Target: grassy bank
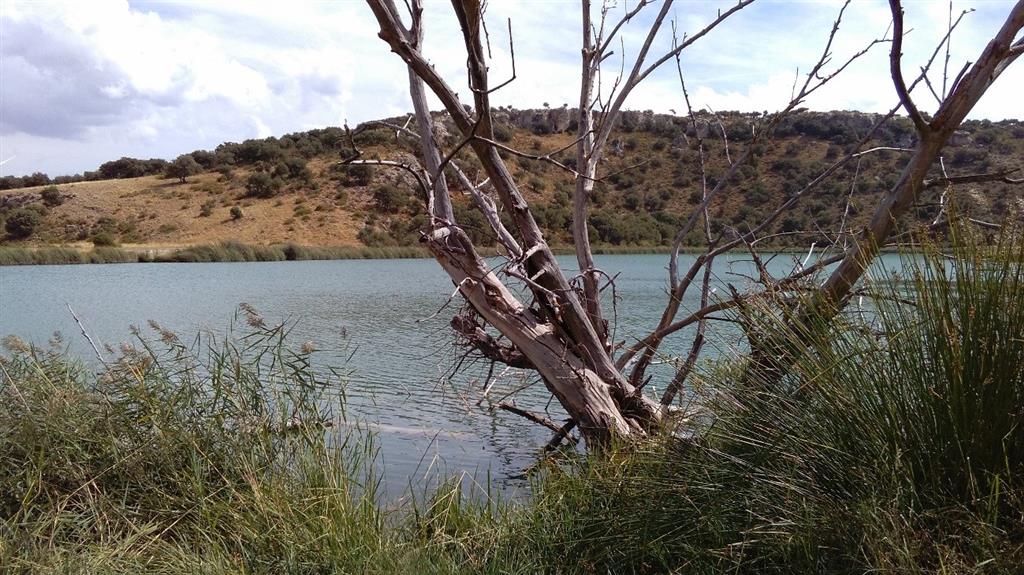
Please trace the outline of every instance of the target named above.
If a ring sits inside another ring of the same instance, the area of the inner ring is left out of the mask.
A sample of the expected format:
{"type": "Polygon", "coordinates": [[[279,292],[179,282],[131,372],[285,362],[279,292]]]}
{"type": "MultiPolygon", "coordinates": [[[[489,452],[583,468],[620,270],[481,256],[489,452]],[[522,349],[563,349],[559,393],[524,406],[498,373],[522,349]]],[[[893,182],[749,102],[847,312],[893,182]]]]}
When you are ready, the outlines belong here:
{"type": "Polygon", "coordinates": [[[98,263],[132,263],[140,261],[139,254],[130,251],[112,247],[100,247],[87,251],[66,247],[53,247],[31,248],[0,246],[0,266],[15,265],[52,265],[98,263]]]}
{"type": "Polygon", "coordinates": [[[0,247],[0,265],[49,265],[105,263],[202,262],[246,262],[314,260],[375,259],[399,259],[428,257],[427,251],[416,246],[404,247],[366,247],[354,246],[332,247],[304,246],[289,244],[262,246],[229,241],[216,244],[200,245],[170,250],[138,249],[118,247],[98,247],[87,251],[69,247],[0,247]]]}
{"type": "MultiPolygon", "coordinates": [[[[335,246],[302,246],[294,244],[256,245],[228,241],[215,244],[205,244],[175,249],[146,249],[123,247],[98,247],[90,250],[58,246],[26,247],[0,246],[0,265],[54,265],[100,263],[209,262],[255,262],[274,261],[431,258],[428,251],[418,246],[335,246]]],[[[594,245],[593,253],[599,255],[668,254],[672,249],[667,246],[632,246],[594,245]]],[[[553,246],[553,252],[559,255],[570,255],[575,253],[572,246],[553,246]]],[[[481,254],[488,257],[500,254],[495,248],[482,250],[481,254]]],[[[683,248],[682,253],[704,253],[694,248],[683,248]]],[[[779,251],[801,251],[783,247],[779,251]]]]}
{"type": "MultiPolygon", "coordinates": [[[[239,315],[255,333],[223,341],[202,340],[188,345],[156,326],[152,341],[140,339],[97,376],[56,347],[48,352],[8,338],[0,385],[0,568],[15,572],[394,573],[1017,573],[1024,562],[1024,243],[1017,239],[992,252],[957,247],[952,264],[939,253],[913,258],[912,296],[883,287],[877,315],[852,317],[806,333],[805,353],[780,390],[736,389],[737,364],[703,372],[694,392],[704,399],[707,415],[689,424],[696,440],[668,435],[606,453],[544,464],[527,502],[466,502],[453,482],[417,503],[383,507],[376,493],[372,437],[322,423],[344,412],[341,382],[315,376],[310,351],[284,346],[282,328],[268,327],[251,309],[239,315]]],[[[771,318],[750,316],[764,331],[773,329],[771,318]]]]}
{"type": "MultiPolygon", "coordinates": [[[[356,246],[329,247],[282,244],[263,246],[230,241],[216,244],[205,244],[170,250],[162,250],[107,247],[84,250],[68,247],[22,247],[0,246],[0,265],[53,265],[99,263],[207,262],[252,262],[277,261],[320,260],[429,258],[429,252],[418,246],[382,246],[376,247],[356,246]]],[[[609,246],[594,246],[594,254],[667,254],[671,250],[665,246],[609,246]]],[[[572,246],[558,246],[552,249],[556,254],[565,255],[574,254],[572,246]]],[[[498,255],[494,249],[481,252],[486,256],[498,255]]]]}
{"type": "Polygon", "coordinates": [[[223,242],[219,244],[195,246],[178,250],[170,254],[155,257],[152,261],[187,262],[245,262],[268,261],[325,260],[360,259],[402,259],[428,257],[427,251],[416,246],[404,247],[331,247],[301,246],[293,244],[262,246],[247,245],[236,242],[223,242]]]}

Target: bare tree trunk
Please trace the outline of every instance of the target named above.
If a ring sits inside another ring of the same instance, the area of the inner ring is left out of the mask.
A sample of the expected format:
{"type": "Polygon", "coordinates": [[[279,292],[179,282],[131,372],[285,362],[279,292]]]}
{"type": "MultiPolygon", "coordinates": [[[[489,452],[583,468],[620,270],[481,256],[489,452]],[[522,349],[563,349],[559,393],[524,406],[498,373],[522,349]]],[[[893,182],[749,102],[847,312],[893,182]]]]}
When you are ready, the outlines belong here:
{"type": "Polygon", "coordinates": [[[589,236],[587,205],[593,194],[600,150],[595,149],[593,108],[594,85],[599,55],[592,37],[591,7],[589,0],[582,0],[582,29],[583,35],[581,84],[579,101],[576,155],[576,165],[581,177],[576,178],[573,200],[572,234],[583,287],[583,300],[586,311],[601,340],[607,342],[608,332],[601,308],[599,288],[600,274],[595,268],[589,236]]]}

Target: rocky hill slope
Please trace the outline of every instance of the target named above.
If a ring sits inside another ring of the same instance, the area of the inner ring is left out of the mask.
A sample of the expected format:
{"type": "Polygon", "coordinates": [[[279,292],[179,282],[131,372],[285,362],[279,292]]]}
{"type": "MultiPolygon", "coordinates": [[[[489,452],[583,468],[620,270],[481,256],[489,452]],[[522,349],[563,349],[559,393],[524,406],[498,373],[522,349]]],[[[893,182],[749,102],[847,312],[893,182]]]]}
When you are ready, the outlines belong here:
{"type": "MultiPolygon", "coordinates": [[[[102,245],[185,246],[230,240],[259,245],[286,243],[313,246],[395,246],[415,244],[426,219],[420,195],[411,177],[389,167],[343,166],[339,161],[352,153],[351,142],[342,128],[328,128],[267,139],[223,144],[212,150],[198,150],[174,162],[120,158],[83,175],[52,178],[43,174],[0,178],[0,215],[7,245],[102,245]]],[[[697,135],[706,137],[706,170],[710,186],[748,146],[756,115],[732,113],[701,117],[695,129],[687,118],[628,111],[613,137],[592,205],[592,236],[597,244],[653,247],[667,244],[701,197],[700,158],[695,145],[697,135]]],[[[853,112],[803,113],[785,120],[770,142],[759,143],[711,211],[716,230],[731,228],[746,231],[837,159],[866,134],[877,116],[853,112]]],[[[878,199],[898,178],[905,152],[889,150],[867,154],[843,168],[777,222],[767,243],[782,246],[827,241],[841,228],[852,229],[872,211],[878,199]]],[[[1016,120],[998,122],[970,121],[956,134],[943,156],[949,176],[1024,168],[1024,126],[1016,120]]],[[[507,154],[510,167],[553,245],[571,244],[569,228],[573,174],[549,163],[507,154]]],[[[570,145],[574,139],[574,110],[563,108],[535,110],[496,109],[496,139],[527,154],[541,155],[570,145]]],[[[1021,220],[1024,209],[1024,187],[1004,182],[958,185],[952,194],[961,209],[984,221],[1021,220]]],[[[389,128],[368,124],[354,131],[364,158],[412,160],[416,148],[389,128]]],[[[914,145],[909,121],[897,118],[885,125],[868,145],[902,149],[914,145]]],[[[492,244],[483,219],[457,191],[456,219],[482,244],[492,244]]],[[[922,197],[913,218],[928,223],[937,215],[940,188],[922,197]]],[[[450,146],[458,142],[439,113],[439,137],[450,146]]],[[[457,159],[472,176],[478,171],[472,158],[464,152],[457,159]]],[[[574,151],[570,148],[554,157],[572,167],[574,151]]]]}

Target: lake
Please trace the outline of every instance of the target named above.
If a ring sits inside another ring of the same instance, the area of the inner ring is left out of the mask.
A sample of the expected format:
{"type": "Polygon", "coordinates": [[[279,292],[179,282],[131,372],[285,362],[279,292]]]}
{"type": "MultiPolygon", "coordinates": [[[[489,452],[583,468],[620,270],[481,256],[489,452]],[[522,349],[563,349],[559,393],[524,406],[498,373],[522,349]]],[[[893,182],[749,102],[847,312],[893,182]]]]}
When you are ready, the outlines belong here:
{"type": "MultiPolygon", "coordinates": [[[[250,263],[181,263],[0,267],[0,335],[14,334],[43,347],[56,330],[62,333],[73,352],[89,361],[94,354],[67,309],[69,303],[95,341],[115,347],[131,338],[129,327],[134,325],[156,338],[146,321],[153,319],[188,340],[200,331],[225,334],[240,302],[251,304],[271,323],[294,322],[291,343],[296,347],[308,340],[315,344],[314,362],[320,366],[336,366],[351,372],[346,388],[348,417],[366,423],[376,431],[387,492],[420,491],[440,475],[466,472],[484,481],[488,476],[499,488],[523,487],[522,473],[550,437],[550,432],[507,412],[488,410],[486,401],[478,406],[488,365],[482,361],[467,361],[453,374],[464,352],[455,346],[448,323],[459,300],[438,314],[454,288],[434,260],[414,260],[357,260],[250,263]]],[[[608,255],[595,258],[599,268],[616,277],[615,339],[631,343],[655,326],[666,301],[667,255],[608,255]]],[[[495,401],[521,387],[515,401],[519,407],[544,412],[555,422],[566,417],[540,381],[523,373],[509,372],[497,382],[487,397],[495,401]]],[[[747,287],[754,268],[743,253],[722,256],[715,266],[717,293],[727,293],[726,284],[747,287]]],[[[735,353],[735,329],[728,324],[714,324],[719,331],[710,334],[709,352],[720,356],[735,353]]],[[[683,355],[688,349],[690,332],[682,331],[665,343],[662,352],[683,355]]],[[[779,276],[791,269],[798,254],[779,254],[768,265],[779,276]]],[[[670,365],[654,365],[652,386],[660,391],[671,374],[670,365]]],[[[679,315],[698,306],[696,288],[679,315]]],[[[560,258],[566,268],[576,268],[574,257],[560,258]]],[[[682,270],[694,259],[681,255],[682,270]]],[[[898,265],[898,256],[883,257],[898,265]]]]}

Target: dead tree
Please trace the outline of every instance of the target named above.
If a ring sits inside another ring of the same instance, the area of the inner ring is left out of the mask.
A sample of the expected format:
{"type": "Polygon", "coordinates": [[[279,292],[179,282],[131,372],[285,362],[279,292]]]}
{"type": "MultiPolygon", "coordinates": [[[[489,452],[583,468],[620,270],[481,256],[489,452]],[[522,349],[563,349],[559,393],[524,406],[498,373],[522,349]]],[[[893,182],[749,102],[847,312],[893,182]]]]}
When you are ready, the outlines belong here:
{"type": "MultiPolygon", "coordinates": [[[[670,12],[672,0],[663,1],[633,61],[618,76],[607,93],[603,93],[600,72],[623,28],[654,3],[642,0],[613,22],[605,5],[595,21],[589,0],[582,0],[583,46],[575,168],[568,168],[548,154],[526,154],[494,141],[489,95],[508,82],[490,87],[481,1],[451,0],[465,43],[472,106],[468,106],[422,55],[422,8],[418,0],[408,5],[408,28],[393,0],[367,0],[380,28],[379,35],[407,65],[418,130],[398,129],[418,139],[423,166],[385,162],[413,173],[423,190],[432,222],[421,238],[472,310],[472,317],[452,322],[463,338],[490,360],[535,369],[591,446],[604,444],[613,437],[632,438],[647,434],[660,423],[702,349],[704,323],[713,313],[744,306],[756,297],[780,305],[794,305],[788,294],[806,288],[805,279],[838,261],[839,266],[796,315],[831,313],[838,309],[894,227],[897,219],[919,195],[925,179],[947,139],[1003,69],[1022,52],[1022,41],[1014,39],[1024,23],[1024,4],[1019,2],[977,62],[954,80],[933,120],[926,122],[908,95],[930,66],[908,88],[901,73],[902,9],[892,0],[894,38],[879,38],[834,66],[831,49],[846,6],[839,13],[822,54],[781,112],[763,117],[754,130],[754,143],[769,137],[780,121],[816,90],[877,44],[891,41],[891,70],[900,103],[856,146],[748,231],[712,235],[708,205],[728,192],[736,172],[751,153],[752,145],[733,159],[726,148],[728,168],[709,190],[702,172],[702,201],[676,235],[669,261],[668,301],[657,327],[616,356],[601,302],[602,271],[595,267],[587,226],[588,208],[608,141],[631,91],[661,65],[677,59],[686,48],[704,38],[754,0],[742,0],[716,16],[704,29],[673,40],[672,48],[652,56],[652,50],[670,12]],[[901,107],[910,114],[920,137],[901,178],[853,245],[779,279],[768,275],[754,247],[772,223],[843,166],[874,150],[865,148],[875,130],[901,107]],[[581,274],[576,285],[560,267],[499,152],[553,163],[575,177],[572,233],[581,274]],[[452,169],[490,225],[508,260],[499,271],[488,265],[454,217],[444,171],[452,169]],[[646,369],[666,337],[694,324],[699,326],[689,355],[659,403],[641,393],[646,369]],[[708,294],[714,258],[733,249],[747,249],[758,266],[763,289],[713,301],[708,294]],[[446,153],[434,138],[425,94],[427,88],[439,99],[462,139],[446,153]],[[683,274],[679,268],[679,253],[685,237],[702,224],[707,248],[683,274]],[[458,167],[456,154],[471,150],[486,174],[486,185],[473,183],[458,167]],[[679,318],[681,303],[689,289],[701,289],[701,307],[679,318]],[[532,301],[523,300],[509,286],[514,282],[524,287],[532,301]],[[488,334],[476,318],[502,335],[504,344],[488,334]],[[504,226],[498,212],[505,213],[512,226],[504,226]]],[[[751,371],[764,380],[767,373],[782,374],[794,356],[779,345],[755,343],[753,336],[751,371]]],[[[703,163],[703,142],[697,147],[703,163]]]]}

